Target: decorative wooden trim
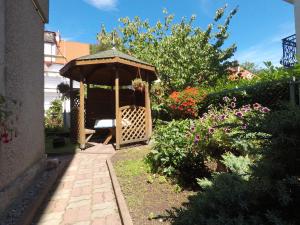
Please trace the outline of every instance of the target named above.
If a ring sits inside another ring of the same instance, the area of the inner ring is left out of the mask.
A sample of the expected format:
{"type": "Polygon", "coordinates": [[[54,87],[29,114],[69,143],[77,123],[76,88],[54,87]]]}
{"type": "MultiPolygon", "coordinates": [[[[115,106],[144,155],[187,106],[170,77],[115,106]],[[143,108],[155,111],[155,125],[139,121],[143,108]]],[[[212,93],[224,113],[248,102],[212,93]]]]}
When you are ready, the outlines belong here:
{"type": "Polygon", "coordinates": [[[79,60],[75,61],[75,65],[81,66],[84,65],[102,64],[117,63],[123,64],[131,66],[136,67],[154,72],[156,73],[156,70],[154,66],[147,65],[140,63],[135,62],[123,59],[123,58],[116,57],[114,58],[99,59],[87,60],[79,60]]]}
{"type": "Polygon", "coordinates": [[[85,130],[84,107],[84,84],[83,75],[80,82],[80,99],[79,116],[79,138],[80,148],[83,149],[85,148],[85,130]]]}
{"type": "Polygon", "coordinates": [[[144,141],[149,139],[148,138],[146,132],[147,127],[146,124],[146,108],[141,106],[129,105],[130,106],[125,106],[120,108],[119,111],[119,115],[121,119],[122,122],[120,132],[120,144],[124,144],[138,142],[144,141]]]}
{"type": "Polygon", "coordinates": [[[147,100],[146,103],[146,114],[148,118],[148,127],[149,125],[148,129],[149,133],[148,134],[148,138],[150,139],[152,135],[152,120],[151,107],[150,90],[150,86],[149,77],[147,73],[147,93],[145,93],[146,99],[147,100]]]}

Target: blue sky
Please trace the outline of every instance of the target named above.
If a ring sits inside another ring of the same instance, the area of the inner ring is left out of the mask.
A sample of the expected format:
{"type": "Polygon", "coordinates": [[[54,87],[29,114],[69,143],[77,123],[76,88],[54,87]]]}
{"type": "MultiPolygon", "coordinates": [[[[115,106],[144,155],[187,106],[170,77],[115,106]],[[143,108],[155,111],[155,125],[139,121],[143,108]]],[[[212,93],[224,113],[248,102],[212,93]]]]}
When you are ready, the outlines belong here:
{"type": "Polygon", "coordinates": [[[212,20],[214,16],[215,10],[227,3],[229,10],[239,5],[239,12],[233,19],[230,28],[230,37],[226,44],[226,46],[236,42],[238,49],[233,59],[241,61],[250,61],[260,65],[265,61],[271,61],[278,66],[282,54],[281,39],[295,33],[293,7],[282,0],[50,0],[50,21],[46,29],[54,31],[59,31],[64,39],[75,41],[90,43],[96,43],[96,35],[99,31],[102,23],[110,30],[118,26],[118,18],[127,16],[131,18],[135,16],[139,16],[144,19],[149,19],[150,22],[154,23],[159,19],[163,20],[163,15],[162,11],[165,7],[169,13],[173,13],[178,20],[182,17],[188,17],[193,14],[197,15],[196,25],[205,29],[212,20]]]}

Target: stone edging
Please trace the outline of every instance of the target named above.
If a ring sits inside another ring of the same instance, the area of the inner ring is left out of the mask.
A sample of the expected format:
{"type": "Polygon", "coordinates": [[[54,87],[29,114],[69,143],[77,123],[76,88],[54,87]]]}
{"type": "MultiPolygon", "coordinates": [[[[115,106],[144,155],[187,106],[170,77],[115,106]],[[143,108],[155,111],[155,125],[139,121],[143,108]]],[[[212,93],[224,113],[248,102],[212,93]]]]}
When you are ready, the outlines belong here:
{"type": "Polygon", "coordinates": [[[109,172],[111,179],[114,191],[116,198],[117,203],[121,219],[123,225],[133,225],[133,223],[127,206],[118,181],[112,164],[110,159],[107,159],[106,161],[107,167],[108,165],[109,172]]]}

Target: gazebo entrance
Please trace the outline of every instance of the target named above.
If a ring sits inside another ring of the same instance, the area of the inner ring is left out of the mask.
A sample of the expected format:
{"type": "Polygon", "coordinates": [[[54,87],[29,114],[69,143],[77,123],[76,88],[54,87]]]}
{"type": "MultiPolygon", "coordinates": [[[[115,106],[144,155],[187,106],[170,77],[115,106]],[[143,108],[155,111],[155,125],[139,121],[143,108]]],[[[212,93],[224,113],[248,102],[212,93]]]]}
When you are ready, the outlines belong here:
{"type": "Polygon", "coordinates": [[[75,104],[76,100],[71,98],[71,108],[75,115],[71,115],[71,119],[74,123],[74,117],[78,124],[78,130],[75,126],[71,126],[72,131],[78,134],[78,141],[83,150],[88,140],[85,135],[91,136],[95,129],[109,129],[110,133],[105,142],[105,145],[115,135],[116,147],[118,150],[122,144],[126,144],[149,140],[152,133],[152,124],[150,103],[149,90],[149,85],[157,78],[156,73],[156,69],[152,65],[120,52],[115,49],[104,51],[92,55],[81,57],[70,62],[60,71],[61,75],[70,78],[71,93],[73,80],[80,81],[79,102],[79,106],[75,104]],[[132,80],[138,78],[145,82],[145,87],[143,91],[135,91],[131,89],[132,80]]]}

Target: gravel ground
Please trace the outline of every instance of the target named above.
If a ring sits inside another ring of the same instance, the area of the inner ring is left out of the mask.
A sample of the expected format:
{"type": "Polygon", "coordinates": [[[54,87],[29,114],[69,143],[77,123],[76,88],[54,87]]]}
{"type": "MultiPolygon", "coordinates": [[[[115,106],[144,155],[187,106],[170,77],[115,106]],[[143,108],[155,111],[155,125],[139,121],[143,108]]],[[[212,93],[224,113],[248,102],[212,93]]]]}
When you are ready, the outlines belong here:
{"type": "MultiPolygon", "coordinates": [[[[20,198],[16,200],[14,204],[8,209],[7,213],[0,218],[0,225],[15,225],[19,222],[21,222],[19,219],[24,218],[24,214],[28,209],[28,207],[30,207],[32,202],[36,201],[45,188],[48,188],[49,183],[49,179],[57,174],[57,170],[55,169],[51,169],[53,170],[44,170],[42,174],[38,177],[35,180],[27,189],[20,198]]],[[[66,156],[59,157],[60,160],[62,165],[60,166],[63,166],[68,162],[70,157],[66,156]]]]}

